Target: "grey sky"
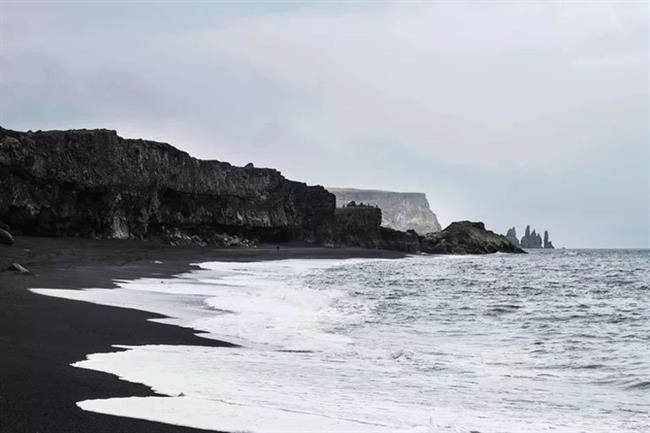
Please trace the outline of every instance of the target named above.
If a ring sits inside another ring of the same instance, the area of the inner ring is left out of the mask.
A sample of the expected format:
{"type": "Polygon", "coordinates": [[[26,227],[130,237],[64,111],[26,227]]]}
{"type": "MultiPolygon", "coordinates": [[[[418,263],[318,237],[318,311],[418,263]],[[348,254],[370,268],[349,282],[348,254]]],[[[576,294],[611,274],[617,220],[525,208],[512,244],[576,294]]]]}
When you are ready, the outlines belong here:
{"type": "Polygon", "coordinates": [[[113,128],[121,135],[166,141],[199,157],[278,168],[289,178],[325,185],[426,192],[443,225],[458,219],[484,220],[491,229],[503,232],[514,224],[521,232],[526,224],[549,230],[556,245],[583,247],[650,247],[649,11],[647,2],[616,3],[596,1],[567,3],[374,2],[356,3],[121,3],[0,3],[0,126],[17,129],[113,128]]]}

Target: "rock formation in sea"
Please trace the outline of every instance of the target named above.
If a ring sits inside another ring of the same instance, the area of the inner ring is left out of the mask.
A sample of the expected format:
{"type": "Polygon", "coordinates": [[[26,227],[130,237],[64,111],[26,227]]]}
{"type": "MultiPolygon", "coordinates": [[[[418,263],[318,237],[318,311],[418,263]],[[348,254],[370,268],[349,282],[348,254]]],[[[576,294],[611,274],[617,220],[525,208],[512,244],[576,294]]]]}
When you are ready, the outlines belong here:
{"type": "Polygon", "coordinates": [[[518,238],[517,236],[516,229],[517,228],[513,227],[507,230],[506,237],[515,247],[520,247],[520,243],[518,238]]]}
{"type": "Polygon", "coordinates": [[[545,230],[544,233],[543,244],[543,248],[548,249],[554,249],[553,243],[549,240],[549,234],[547,230],[545,230]]]}
{"type": "Polygon", "coordinates": [[[336,195],[337,207],[341,208],[352,201],[377,206],[382,209],[382,226],[402,231],[413,230],[420,234],[440,231],[441,227],[435,213],[431,211],[428,201],[424,193],[404,192],[393,192],[389,191],[327,187],[328,190],[336,195]]]}
{"type": "MultiPolygon", "coordinates": [[[[532,249],[537,249],[542,248],[549,249],[553,249],[554,247],[552,243],[549,239],[548,231],[544,231],[544,236],[542,240],[542,236],[533,229],[531,233],[530,226],[526,226],[525,234],[521,239],[520,244],[521,248],[532,249]]],[[[514,227],[509,230],[507,235],[510,240],[511,230],[516,240],[516,233],[514,227]]]]}
{"type": "Polygon", "coordinates": [[[525,229],[525,233],[520,242],[521,248],[530,249],[542,248],[542,239],[540,235],[534,230],[531,232],[529,224],[525,229]]]}
{"type": "MultiPolygon", "coordinates": [[[[461,222],[453,223],[441,232],[418,235],[414,230],[402,231],[382,226],[382,209],[371,205],[359,205],[336,209],[335,196],[320,186],[311,186],[284,178],[277,170],[252,166],[236,167],[226,162],[198,160],[168,144],[136,139],[124,139],[111,130],[84,130],[19,132],[0,128],[0,220],[9,225],[13,234],[161,240],[176,245],[250,246],[252,241],[272,242],[299,241],[334,246],[355,246],[413,252],[452,254],[503,252],[523,252],[511,244],[506,237],[486,230],[482,223],[461,222]]],[[[2,229],[2,242],[9,244],[12,238],[10,231],[2,229]]],[[[424,196],[418,195],[421,202],[426,203],[424,196]]]]}
{"type": "Polygon", "coordinates": [[[486,229],[482,222],[459,221],[451,224],[441,232],[428,234],[420,238],[422,252],[438,254],[479,254],[499,252],[521,253],[523,251],[511,243],[506,236],[500,235],[486,229]]]}

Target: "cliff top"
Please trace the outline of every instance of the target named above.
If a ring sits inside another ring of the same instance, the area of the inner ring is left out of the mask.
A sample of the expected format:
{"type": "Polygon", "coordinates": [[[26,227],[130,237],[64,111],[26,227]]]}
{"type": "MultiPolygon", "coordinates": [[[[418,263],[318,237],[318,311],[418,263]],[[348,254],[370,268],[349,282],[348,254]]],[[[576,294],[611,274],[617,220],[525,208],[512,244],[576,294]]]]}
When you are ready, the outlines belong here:
{"type": "Polygon", "coordinates": [[[119,136],[116,130],[103,128],[88,129],[84,128],[64,130],[36,130],[18,131],[5,128],[0,125],[0,139],[4,136],[12,137],[17,139],[28,138],[52,139],[54,141],[73,138],[75,142],[81,139],[87,139],[86,143],[90,144],[93,138],[102,138],[106,143],[121,144],[130,144],[145,147],[157,148],[165,152],[175,155],[179,157],[206,163],[217,164],[227,167],[252,169],[276,172],[280,174],[281,172],[273,168],[262,167],[258,167],[250,163],[245,166],[237,166],[224,161],[213,159],[201,159],[193,157],[189,153],[178,148],[168,143],[139,138],[127,138],[119,136]]]}
{"type": "Polygon", "coordinates": [[[403,195],[417,197],[423,197],[427,194],[420,192],[404,192],[392,191],[373,189],[345,188],[333,187],[324,187],[329,191],[333,193],[358,193],[381,194],[386,194],[403,195]]]}

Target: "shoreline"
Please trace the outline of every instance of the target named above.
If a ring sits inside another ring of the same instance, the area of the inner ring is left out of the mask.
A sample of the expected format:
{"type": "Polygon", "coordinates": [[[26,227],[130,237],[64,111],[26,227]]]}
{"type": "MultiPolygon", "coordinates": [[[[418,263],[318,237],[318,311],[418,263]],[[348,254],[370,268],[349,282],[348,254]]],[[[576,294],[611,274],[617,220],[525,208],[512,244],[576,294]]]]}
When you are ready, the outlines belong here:
{"type": "Polygon", "coordinates": [[[110,374],[71,367],[71,363],[85,359],[88,354],[118,351],[113,345],[169,344],[174,345],[233,346],[227,342],[200,337],[192,329],[153,322],[148,319],[165,317],[154,313],[39,295],[28,290],[32,288],[80,289],[85,288],[114,288],[113,280],[152,277],[165,278],[195,269],[190,263],[214,260],[239,262],[299,258],[304,259],[327,258],[400,258],[406,255],[394,251],[353,248],[331,249],[300,244],[282,245],[278,252],[275,245],[248,249],[221,249],[206,247],[173,247],[153,242],[62,238],[17,237],[14,246],[0,246],[0,319],[0,372],[0,425],[3,431],[91,432],[196,432],[207,431],[173,425],[88,412],[76,407],[76,402],[89,399],[136,396],[160,396],[146,386],[121,380],[110,374]],[[30,269],[32,275],[3,270],[14,261],[30,269]]]}

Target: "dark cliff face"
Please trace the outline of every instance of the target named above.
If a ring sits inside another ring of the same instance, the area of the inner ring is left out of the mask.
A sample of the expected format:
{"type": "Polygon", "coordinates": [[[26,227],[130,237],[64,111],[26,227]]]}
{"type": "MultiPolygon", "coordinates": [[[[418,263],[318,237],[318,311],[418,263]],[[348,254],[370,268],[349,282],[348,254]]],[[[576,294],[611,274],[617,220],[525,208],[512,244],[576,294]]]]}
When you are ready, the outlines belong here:
{"type": "Polygon", "coordinates": [[[335,210],[335,197],[322,187],[286,180],[277,170],[256,168],[251,165],[236,167],[224,162],[198,160],[167,144],[141,140],[123,139],[111,130],[89,130],[18,132],[0,128],[0,220],[10,225],[13,232],[34,235],[121,238],[154,238],[205,241],[228,238],[222,234],[275,242],[298,240],[324,244],[393,249],[406,252],[461,253],[520,252],[505,237],[486,231],[481,223],[454,223],[441,232],[419,237],[415,231],[402,231],[381,227],[382,213],[378,207],[361,206],[335,210]]]}
{"type": "Polygon", "coordinates": [[[323,188],[287,180],[277,170],[248,167],[236,167],[224,162],[198,160],[167,144],[149,141],[124,139],[111,130],[89,130],[18,132],[0,128],[0,219],[24,234],[55,236],[65,235],[74,236],[126,238],[144,238],[173,229],[206,237],[212,233],[230,233],[267,241],[299,240],[322,242],[329,234],[324,228],[333,226],[334,220],[335,197],[323,188]]]}
{"type": "Polygon", "coordinates": [[[336,238],[339,245],[359,246],[369,248],[382,248],[410,253],[449,254],[483,254],[499,252],[520,253],[526,253],[511,243],[505,236],[486,230],[483,223],[464,221],[452,223],[442,231],[421,236],[412,230],[404,232],[381,226],[381,209],[367,206],[351,206],[344,208],[339,208],[336,212],[336,238]]]}
{"type": "Polygon", "coordinates": [[[381,227],[382,247],[386,249],[400,251],[413,254],[420,253],[422,249],[421,241],[419,235],[414,230],[402,231],[395,230],[387,227],[381,227]]]}
{"type": "Polygon", "coordinates": [[[379,208],[367,206],[350,206],[352,207],[337,208],[335,214],[335,234],[334,239],[336,245],[340,245],[355,246],[367,248],[382,248],[382,235],[380,226],[382,219],[382,212],[379,208]]]}

